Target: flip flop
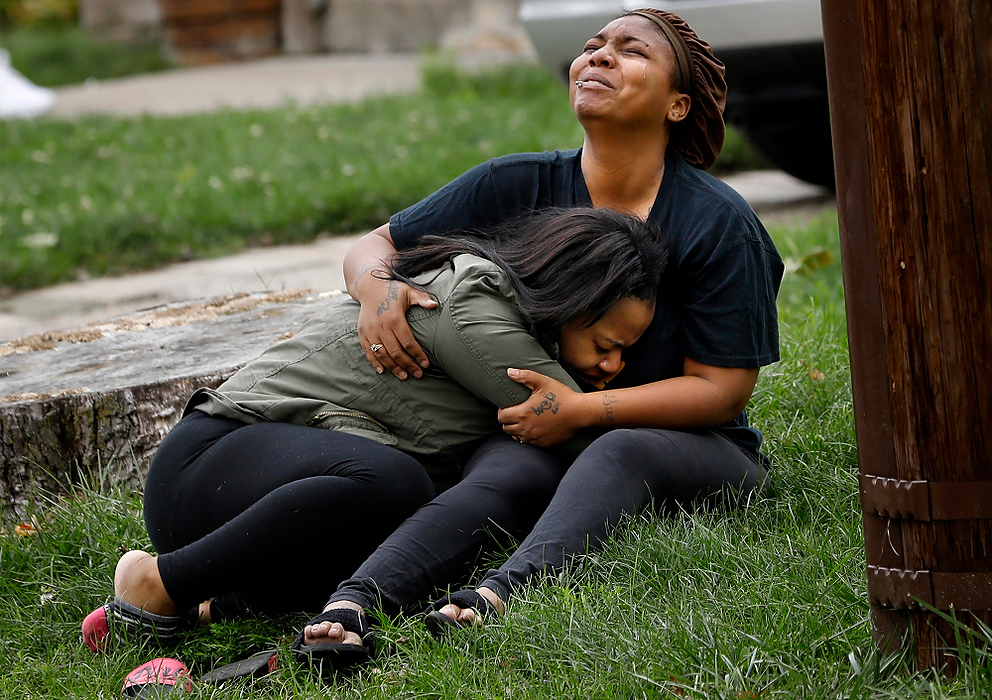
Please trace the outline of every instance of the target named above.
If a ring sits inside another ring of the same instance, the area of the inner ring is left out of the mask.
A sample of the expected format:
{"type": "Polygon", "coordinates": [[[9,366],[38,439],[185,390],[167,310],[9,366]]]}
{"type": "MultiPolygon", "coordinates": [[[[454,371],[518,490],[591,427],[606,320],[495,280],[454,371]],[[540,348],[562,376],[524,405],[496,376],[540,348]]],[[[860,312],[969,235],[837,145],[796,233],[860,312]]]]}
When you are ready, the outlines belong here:
{"type": "Polygon", "coordinates": [[[142,637],[163,644],[171,643],[178,633],[194,627],[198,616],[198,610],[194,608],[184,616],[164,616],[147,612],[116,597],[113,601],[92,611],[82,622],[82,638],[87,647],[94,652],[105,651],[108,637],[112,636],[118,643],[142,637]]]}
{"type": "Polygon", "coordinates": [[[214,669],[200,677],[199,681],[205,683],[219,686],[231,680],[250,677],[255,678],[263,676],[273,672],[278,668],[277,650],[272,649],[254,654],[249,657],[214,669]]]}
{"type": "Polygon", "coordinates": [[[340,608],[323,612],[309,621],[307,626],[325,622],[340,623],[347,632],[353,632],[361,636],[362,644],[354,644],[341,642],[304,645],[305,630],[301,630],[292,647],[293,655],[299,663],[321,664],[324,671],[328,670],[341,671],[351,669],[370,660],[374,651],[373,633],[364,615],[356,610],[340,608]]]}
{"type": "Polygon", "coordinates": [[[447,605],[451,604],[463,609],[469,608],[475,610],[479,619],[486,621],[492,621],[498,617],[498,612],[488,599],[474,589],[463,589],[444,597],[433,604],[433,611],[427,614],[425,618],[425,625],[430,633],[437,639],[443,639],[457,630],[467,629],[455,620],[441,613],[440,610],[447,605]]]}
{"type": "Polygon", "coordinates": [[[186,691],[191,691],[192,687],[187,668],[179,660],[164,657],[154,659],[134,669],[127,676],[121,691],[124,698],[139,698],[143,700],[149,700],[155,698],[163,698],[186,691]]]}

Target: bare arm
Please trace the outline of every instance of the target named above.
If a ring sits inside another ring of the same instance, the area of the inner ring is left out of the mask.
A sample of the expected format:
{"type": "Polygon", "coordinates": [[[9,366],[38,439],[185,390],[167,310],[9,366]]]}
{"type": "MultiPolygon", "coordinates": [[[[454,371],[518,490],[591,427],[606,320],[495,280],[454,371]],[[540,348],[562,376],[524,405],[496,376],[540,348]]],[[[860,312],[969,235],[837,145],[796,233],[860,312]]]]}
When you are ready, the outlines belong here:
{"type": "Polygon", "coordinates": [[[711,428],[735,418],[745,407],[753,391],[758,375],[758,369],[723,368],[685,359],[684,375],[641,386],[614,390],[606,390],[583,394],[572,391],[548,378],[536,373],[524,371],[515,379],[531,388],[532,396],[527,401],[499,412],[498,417],[508,434],[521,437],[524,442],[541,446],[555,445],[585,428],[653,427],[686,430],[711,428]],[[546,410],[549,400],[555,410],[546,410]]]}
{"type": "Polygon", "coordinates": [[[387,271],[385,263],[396,253],[387,223],[356,241],[345,256],[343,267],[347,290],[361,305],[358,326],[359,337],[368,360],[378,373],[388,369],[401,379],[406,379],[409,374],[420,377],[429,363],[427,356],[415,339],[406,319],[406,311],[413,305],[431,308],[437,305],[429,295],[395,280],[382,279],[383,275],[374,271],[387,271]],[[383,346],[374,353],[371,348],[378,345],[383,346]]]}

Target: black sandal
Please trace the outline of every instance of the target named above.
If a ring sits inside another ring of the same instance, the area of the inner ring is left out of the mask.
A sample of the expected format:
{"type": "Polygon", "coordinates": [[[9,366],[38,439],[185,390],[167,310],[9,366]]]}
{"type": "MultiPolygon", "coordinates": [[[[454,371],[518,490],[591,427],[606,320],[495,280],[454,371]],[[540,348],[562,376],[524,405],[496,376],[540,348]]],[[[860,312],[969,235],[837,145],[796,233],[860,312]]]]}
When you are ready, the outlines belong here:
{"type": "Polygon", "coordinates": [[[279,668],[277,650],[270,649],[255,654],[249,657],[215,668],[199,677],[199,682],[221,686],[230,681],[246,678],[258,678],[276,671],[279,668]]]}
{"type": "Polygon", "coordinates": [[[359,634],[363,644],[339,642],[304,645],[305,627],[299,634],[292,646],[294,656],[298,662],[316,664],[324,662],[333,670],[340,671],[354,667],[370,660],[374,651],[374,640],[372,630],[363,613],[347,608],[336,608],[321,613],[309,621],[306,626],[327,622],[341,624],[345,631],[359,634]]]}
{"type": "Polygon", "coordinates": [[[455,620],[441,613],[440,610],[447,605],[451,604],[463,609],[475,609],[478,619],[490,622],[498,617],[498,612],[492,603],[475,589],[463,589],[444,597],[433,604],[433,611],[426,615],[425,624],[430,633],[438,640],[446,637],[456,630],[466,629],[455,620]]]}

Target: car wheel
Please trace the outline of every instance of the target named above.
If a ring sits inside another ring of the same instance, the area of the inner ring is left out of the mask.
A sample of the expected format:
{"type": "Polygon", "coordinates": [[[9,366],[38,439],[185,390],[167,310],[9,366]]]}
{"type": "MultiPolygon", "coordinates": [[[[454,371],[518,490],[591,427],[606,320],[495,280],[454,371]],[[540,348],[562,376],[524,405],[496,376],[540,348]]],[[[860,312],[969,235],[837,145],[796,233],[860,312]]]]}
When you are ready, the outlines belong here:
{"type": "Polygon", "coordinates": [[[805,100],[774,104],[749,105],[745,113],[740,116],[741,126],[748,139],[773,165],[802,180],[831,189],[835,188],[832,145],[828,106],[825,99],[812,98],[805,100]]]}

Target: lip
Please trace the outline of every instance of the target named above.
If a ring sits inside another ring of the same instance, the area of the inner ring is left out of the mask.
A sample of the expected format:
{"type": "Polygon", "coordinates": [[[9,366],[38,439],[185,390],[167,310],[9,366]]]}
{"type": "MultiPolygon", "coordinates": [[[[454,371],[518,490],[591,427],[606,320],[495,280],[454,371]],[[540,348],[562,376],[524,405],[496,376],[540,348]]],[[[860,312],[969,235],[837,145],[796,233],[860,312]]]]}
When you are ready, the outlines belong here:
{"type": "Polygon", "coordinates": [[[605,376],[598,374],[583,373],[581,375],[586,382],[594,386],[602,385],[605,380],[605,376]]]}
{"type": "MultiPolygon", "coordinates": [[[[607,78],[597,73],[591,72],[579,77],[579,82],[583,83],[590,83],[610,89],[614,89],[613,85],[607,78]]],[[[587,86],[583,85],[581,86],[584,88],[587,86]]]]}

